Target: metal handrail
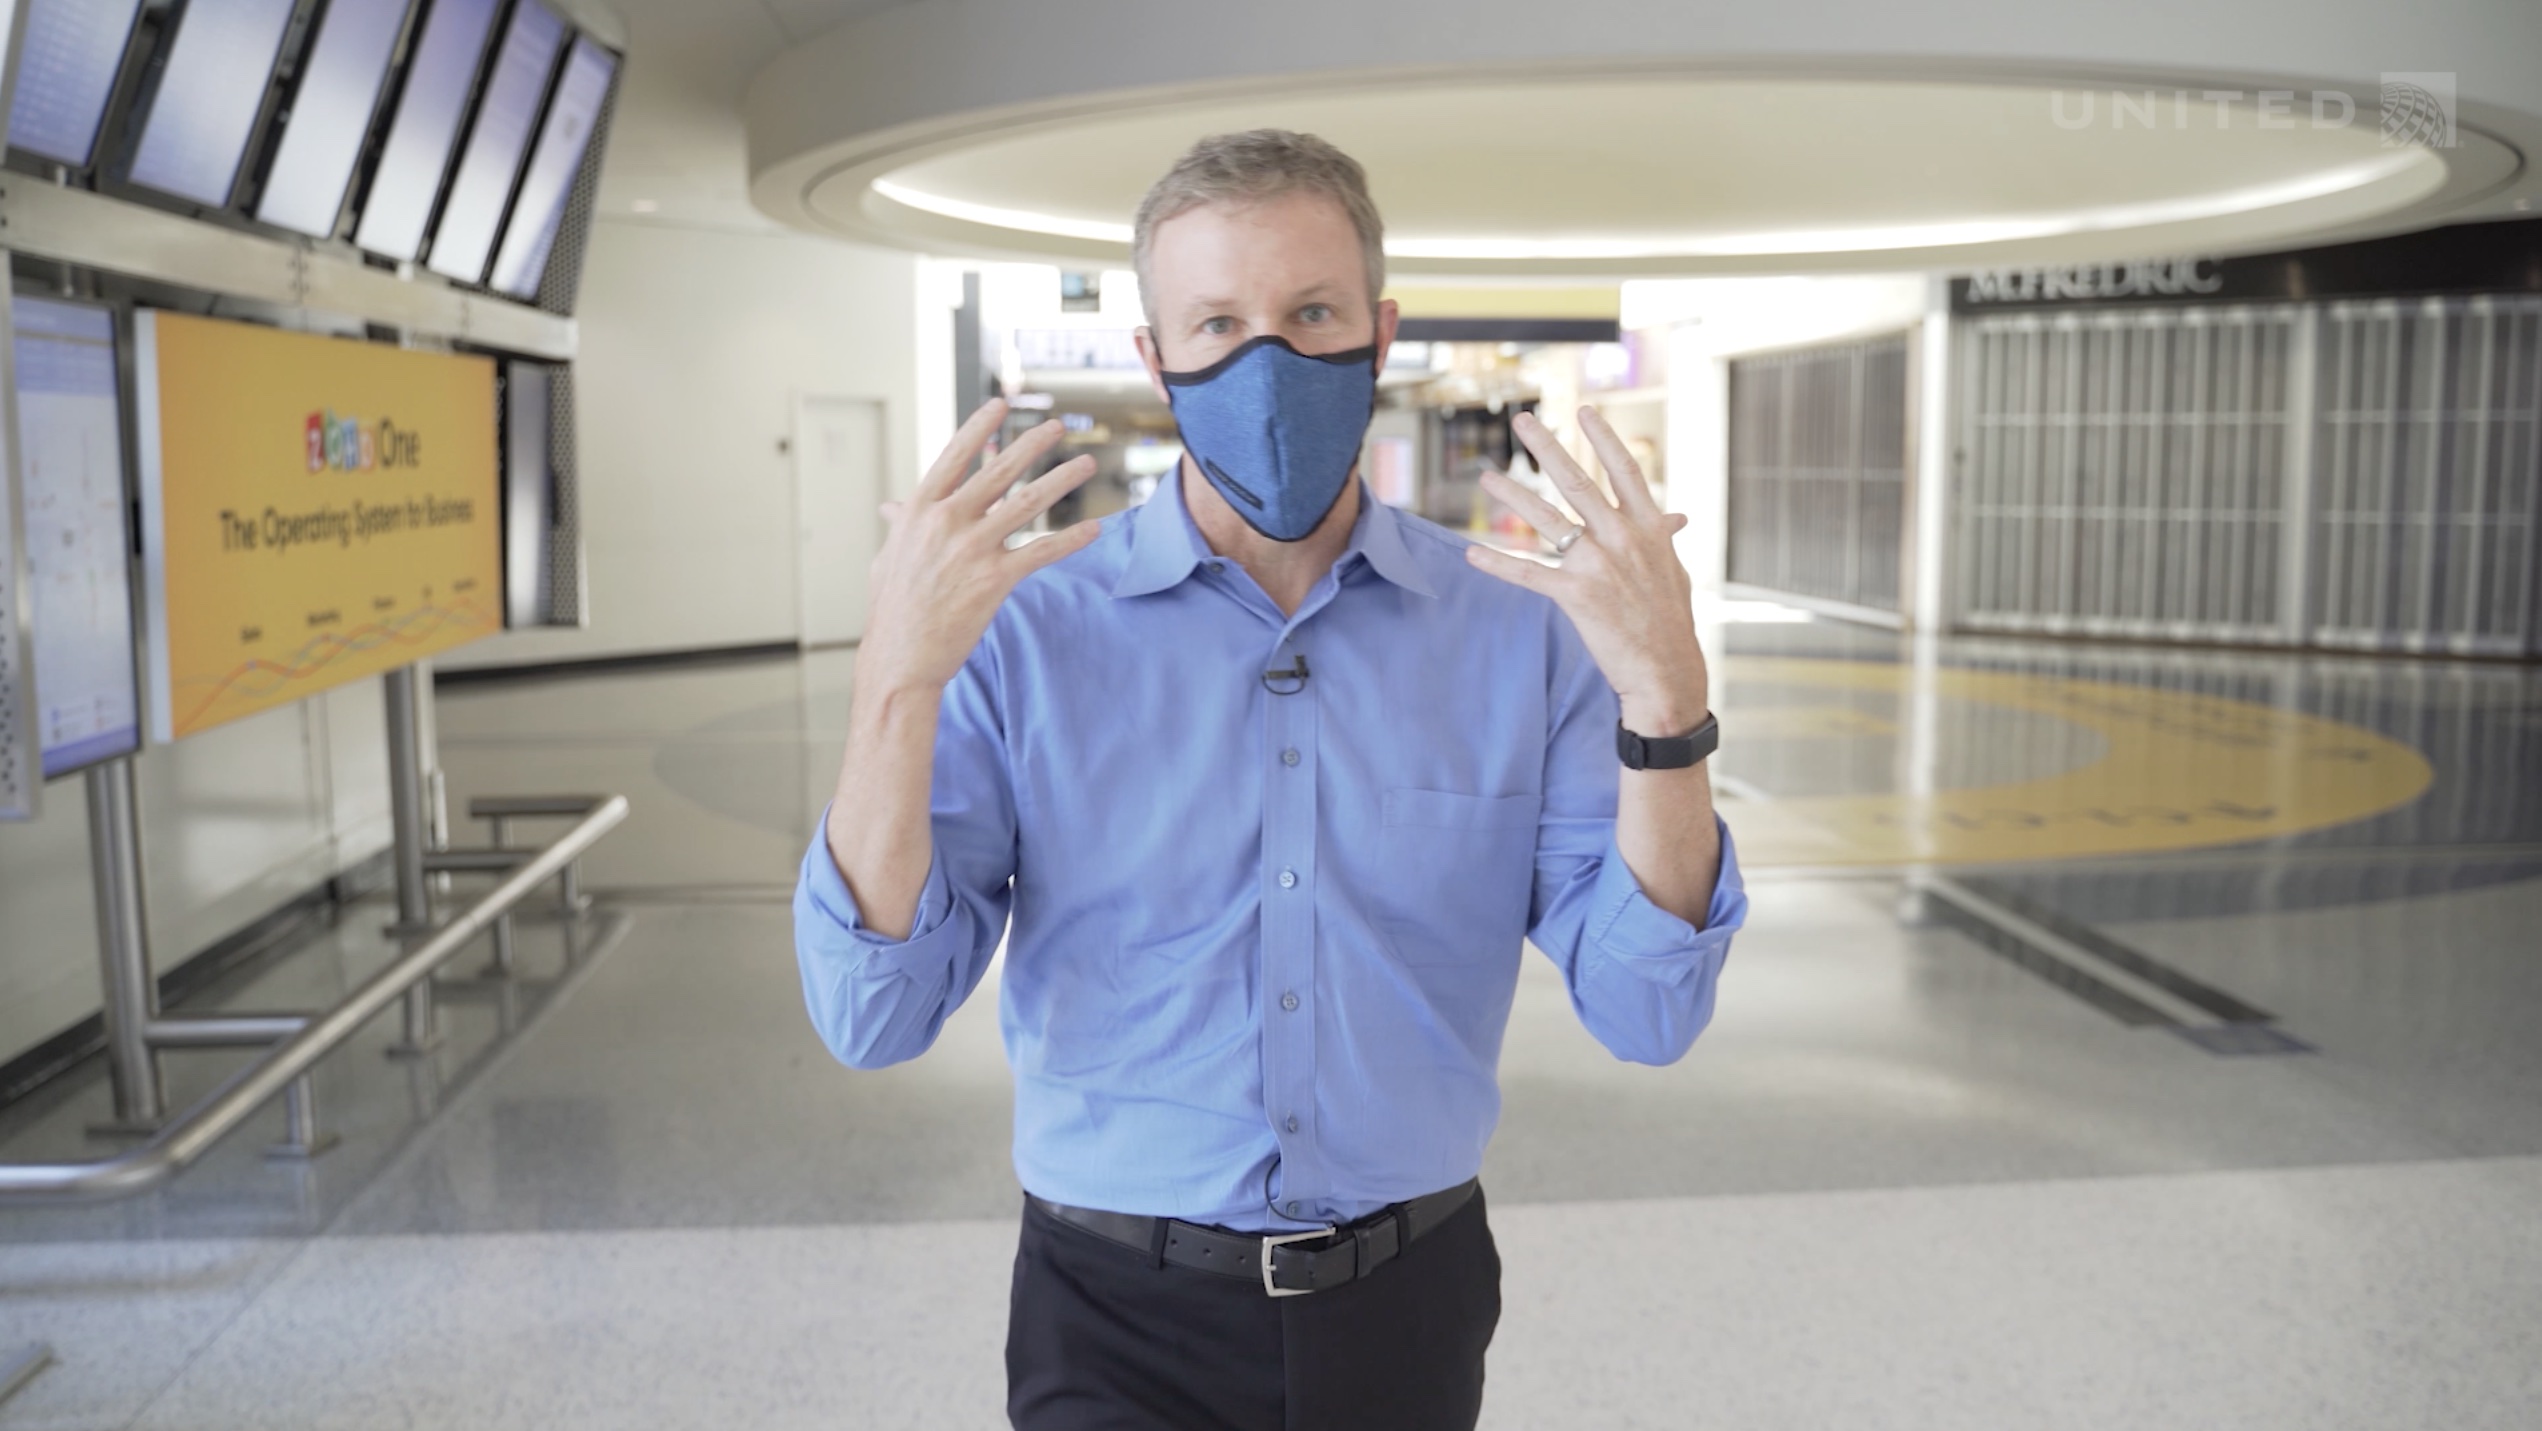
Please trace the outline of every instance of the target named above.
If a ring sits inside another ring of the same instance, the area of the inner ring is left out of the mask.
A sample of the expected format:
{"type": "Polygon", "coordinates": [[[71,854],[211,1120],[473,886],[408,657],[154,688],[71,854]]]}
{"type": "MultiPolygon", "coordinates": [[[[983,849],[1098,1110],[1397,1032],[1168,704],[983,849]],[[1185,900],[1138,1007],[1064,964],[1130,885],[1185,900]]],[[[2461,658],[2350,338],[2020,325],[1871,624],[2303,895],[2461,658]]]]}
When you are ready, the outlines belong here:
{"type": "Polygon", "coordinates": [[[307,1016],[307,1025],[229,1079],[140,1144],[112,1158],[86,1162],[0,1164],[0,1204],[99,1201],[136,1195],[163,1185],[422,980],[541,883],[559,873],[628,815],[626,798],[612,795],[428,938],[387,965],[333,1007],[307,1016]]]}

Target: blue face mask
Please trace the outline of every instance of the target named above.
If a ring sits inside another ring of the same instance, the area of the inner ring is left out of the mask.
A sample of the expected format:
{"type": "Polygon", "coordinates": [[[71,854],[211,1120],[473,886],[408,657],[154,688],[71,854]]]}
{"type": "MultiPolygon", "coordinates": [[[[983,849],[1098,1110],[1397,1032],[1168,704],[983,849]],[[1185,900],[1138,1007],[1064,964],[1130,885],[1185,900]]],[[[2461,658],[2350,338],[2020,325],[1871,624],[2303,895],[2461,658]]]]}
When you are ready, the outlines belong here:
{"type": "Polygon", "coordinates": [[[1354,468],[1373,409],[1376,382],[1374,345],[1328,355],[1303,355],[1282,338],[1268,335],[1251,339],[1203,370],[1161,374],[1186,449],[1208,481],[1253,528],[1276,541],[1294,542],[1310,534],[1335,505],[1354,468]]]}

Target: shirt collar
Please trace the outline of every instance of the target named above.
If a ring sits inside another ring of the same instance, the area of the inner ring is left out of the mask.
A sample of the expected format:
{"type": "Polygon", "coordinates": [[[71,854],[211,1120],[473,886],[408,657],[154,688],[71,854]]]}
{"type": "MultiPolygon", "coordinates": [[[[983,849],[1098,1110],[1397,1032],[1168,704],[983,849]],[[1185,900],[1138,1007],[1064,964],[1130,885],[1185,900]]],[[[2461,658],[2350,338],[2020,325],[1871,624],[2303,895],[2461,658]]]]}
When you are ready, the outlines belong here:
{"type": "MultiPolygon", "coordinates": [[[[1133,514],[1131,552],[1112,588],[1113,597],[1144,595],[1172,588],[1212,555],[1185,504],[1179,467],[1161,476],[1156,492],[1133,514]]],[[[1435,589],[1420,570],[1403,538],[1401,513],[1374,498],[1362,482],[1359,512],[1341,564],[1358,554],[1381,576],[1408,591],[1435,597],[1435,589]]]]}

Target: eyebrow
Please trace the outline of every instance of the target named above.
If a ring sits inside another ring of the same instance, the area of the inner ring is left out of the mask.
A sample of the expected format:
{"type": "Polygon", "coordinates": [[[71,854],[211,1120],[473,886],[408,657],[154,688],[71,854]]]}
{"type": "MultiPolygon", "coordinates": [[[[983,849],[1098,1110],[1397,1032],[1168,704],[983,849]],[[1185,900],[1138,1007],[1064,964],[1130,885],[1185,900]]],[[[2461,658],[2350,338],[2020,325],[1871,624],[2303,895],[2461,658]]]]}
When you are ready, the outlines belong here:
{"type": "MultiPolygon", "coordinates": [[[[1333,280],[1325,280],[1314,284],[1291,295],[1288,301],[1293,303],[1345,293],[1349,285],[1333,280]]],[[[1187,301],[1186,311],[1204,311],[1234,307],[1240,300],[1225,296],[1206,296],[1187,301]]]]}

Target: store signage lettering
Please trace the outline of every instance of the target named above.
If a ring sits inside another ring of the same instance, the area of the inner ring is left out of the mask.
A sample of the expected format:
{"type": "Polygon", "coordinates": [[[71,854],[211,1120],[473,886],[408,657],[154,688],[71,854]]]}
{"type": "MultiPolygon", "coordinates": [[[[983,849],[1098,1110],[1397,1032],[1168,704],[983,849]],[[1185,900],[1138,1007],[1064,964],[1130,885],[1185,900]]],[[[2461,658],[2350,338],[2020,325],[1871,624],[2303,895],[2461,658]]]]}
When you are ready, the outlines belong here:
{"type": "Polygon", "coordinates": [[[1971,307],[1989,303],[2029,303],[2207,295],[2222,289],[2224,280],[2217,261],[2209,258],[2174,258],[2110,264],[1987,270],[1974,274],[1966,281],[1965,302],[1971,307]]]}

